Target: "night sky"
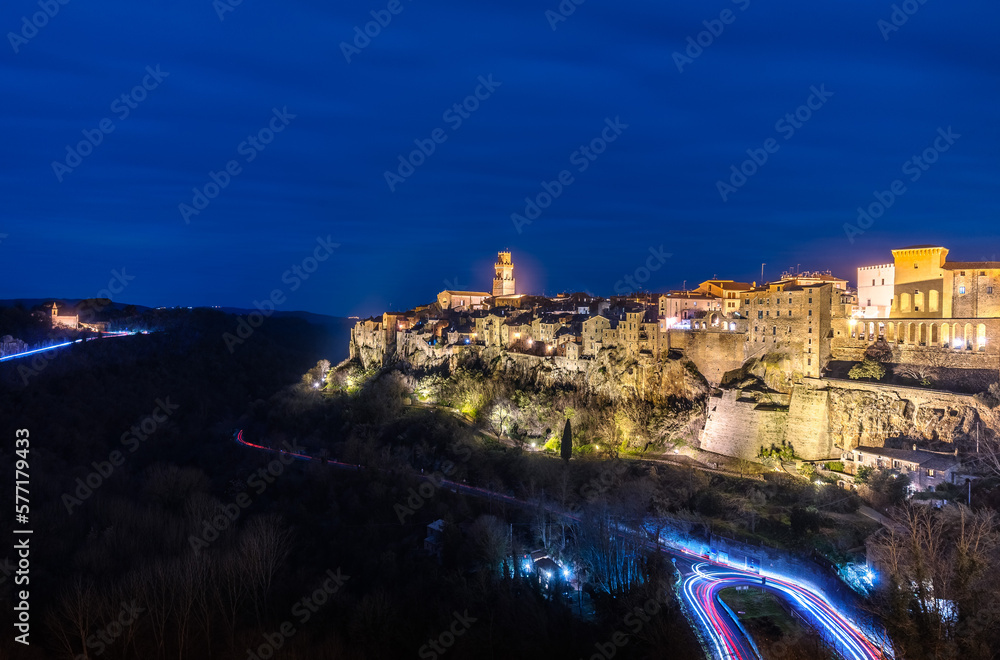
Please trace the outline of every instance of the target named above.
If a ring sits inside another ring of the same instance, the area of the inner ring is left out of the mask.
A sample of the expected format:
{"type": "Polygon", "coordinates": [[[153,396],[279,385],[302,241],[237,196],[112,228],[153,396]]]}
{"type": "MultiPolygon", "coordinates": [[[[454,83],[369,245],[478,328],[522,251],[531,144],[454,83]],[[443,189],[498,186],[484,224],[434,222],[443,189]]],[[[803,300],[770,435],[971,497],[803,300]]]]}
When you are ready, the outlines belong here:
{"type": "Polygon", "coordinates": [[[1000,6],[978,0],[913,0],[897,3],[848,0],[812,4],[753,0],[669,3],[585,1],[558,0],[445,3],[422,0],[315,2],[247,0],[70,1],[34,18],[42,27],[23,27],[40,9],[38,0],[9,0],[0,11],[4,39],[0,177],[0,297],[93,297],[124,269],[129,284],[116,300],[141,304],[250,306],[279,288],[288,297],[283,309],[360,316],[430,301],[443,288],[488,289],[497,249],[512,249],[520,291],[613,293],[657,252],[670,254],[642,286],[656,291],[689,286],[714,275],[752,281],[790,267],[832,270],[853,281],[856,266],[890,262],[890,248],[919,243],[945,244],[957,260],[1000,258],[998,211],[1000,72],[996,37],[1000,6]],[[562,174],[569,182],[529,225],[511,220],[562,174]],[[898,180],[892,205],[855,234],[844,228],[898,180]],[[318,238],[339,244],[306,280],[285,272],[295,266],[311,266],[318,238]],[[238,173],[199,211],[193,188],[210,193],[228,164],[238,173]],[[751,155],[768,160],[731,189],[719,189],[751,155]],[[77,150],[86,133],[99,144],[77,150]],[[909,160],[926,152],[933,164],[909,160]]]}

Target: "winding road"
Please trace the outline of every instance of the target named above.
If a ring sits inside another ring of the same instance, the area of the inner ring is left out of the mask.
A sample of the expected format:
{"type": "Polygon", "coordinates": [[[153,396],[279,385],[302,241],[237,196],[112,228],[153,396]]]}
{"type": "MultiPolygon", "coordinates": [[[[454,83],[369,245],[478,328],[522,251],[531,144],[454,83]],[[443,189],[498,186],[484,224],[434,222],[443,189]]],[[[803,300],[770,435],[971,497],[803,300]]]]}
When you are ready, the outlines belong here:
{"type": "MultiPolygon", "coordinates": [[[[736,616],[719,598],[719,591],[730,587],[747,586],[763,587],[787,602],[843,658],[850,660],[876,660],[892,657],[890,649],[881,649],[818,591],[785,577],[766,572],[756,573],[713,561],[673,539],[660,538],[659,542],[649,541],[650,546],[669,555],[679,572],[682,604],[699,633],[708,656],[720,660],[762,660],[762,656],[753,641],[736,616]]],[[[438,487],[474,496],[506,501],[519,506],[537,509],[539,505],[507,495],[438,477],[433,483],[438,487]]],[[[265,451],[290,455],[301,460],[315,461],[341,469],[362,470],[363,466],[263,446],[245,440],[242,429],[234,434],[234,439],[243,446],[265,451]]],[[[578,521],[578,517],[570,513],[548,509],[552,514],[578,521]]],[[[635,530],[623,530],[623,533],[637,534],[635,530]]],[[[433,480],[429,475],[417,475],[424,479],[433,480]]]]}

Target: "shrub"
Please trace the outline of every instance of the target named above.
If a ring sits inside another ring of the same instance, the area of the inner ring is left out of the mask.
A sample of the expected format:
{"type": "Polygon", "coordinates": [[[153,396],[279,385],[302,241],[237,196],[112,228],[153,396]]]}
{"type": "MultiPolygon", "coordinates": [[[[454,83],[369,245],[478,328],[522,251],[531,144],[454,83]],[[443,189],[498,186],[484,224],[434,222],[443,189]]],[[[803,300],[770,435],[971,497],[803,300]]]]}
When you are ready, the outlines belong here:
{"type": "Polygon", "coordinates": [[[871,379],[877,381],[881,380],[885,375],[886,371],[883,365],[872,359],[866,357],[863,361],[856,364],[851,368],[848,374],[849,378],[854,380],[865,378],[871,379]]]}

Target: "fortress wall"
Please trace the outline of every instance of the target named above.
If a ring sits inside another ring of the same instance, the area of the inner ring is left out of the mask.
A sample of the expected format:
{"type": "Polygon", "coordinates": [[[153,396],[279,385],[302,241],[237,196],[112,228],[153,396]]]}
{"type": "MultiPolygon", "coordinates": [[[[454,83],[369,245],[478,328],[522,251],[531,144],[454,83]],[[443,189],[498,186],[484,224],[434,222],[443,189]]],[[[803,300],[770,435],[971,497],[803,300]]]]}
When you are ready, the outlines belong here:
{"type": "Polygon", "coordinates": [[[709,397],[706,423],[701,438],[701,448],[715,453],[751,459],[756,458],[760,446],[779,445],[784,438],[788,412],[783,408],[768,406],[760,406],[755,398],[743,397],[740,390],[724,390],[721,396],[709,397]]]}
{"type": "MultiPolygon", "coordinates": [[[[740,368],[744,361],[745,334],[740,332],[726,332],[708,330],[704,331],[687,331],[686,345],[683,350],[685,356],[692,361],[710,384],[719,385],[725,373],[740,368]]],[[[674,347],[675,334],[683,334],[671,331],[671,346],[674,347]]]]}
{"type": "Polygon", "coordinates": [[[797,385],[792,392],[785,434],[785,439],[793,445],[796,455],[809,460],[839,457],[839,452],[834,450],[829,431],[829,392],[825,389],[814,388],[803,385],[797,385]]]}

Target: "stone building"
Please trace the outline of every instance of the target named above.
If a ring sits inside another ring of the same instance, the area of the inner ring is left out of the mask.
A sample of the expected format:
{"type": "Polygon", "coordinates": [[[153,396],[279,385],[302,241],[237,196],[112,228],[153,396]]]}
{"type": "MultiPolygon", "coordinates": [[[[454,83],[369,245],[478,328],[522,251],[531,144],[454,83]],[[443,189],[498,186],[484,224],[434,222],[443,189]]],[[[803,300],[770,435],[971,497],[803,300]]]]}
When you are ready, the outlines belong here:
{"type": "Polygon", "coordinates": [[[754,284],[729,280],[712,279],[701,283],[696,291],[720,299],[720,305],[723,312],[728,315],[739,310],[741,301],[745,297],[745,293],[754,287],[754,284]]]}
{"type": "Polygon", "coordinates": [[[437,299],[440,306],[443,310],[453,309],[458,310],[469,310],[482,308],[485,299],[489,298],[490,294],[486,292],[466,291],[457,291],[445,290],[438,294],[437,299]]]}
{"type": "Polygon", "coordinates": [[[723,299],[695,291],[672,291],[659,297],[658,304],[658,313],[660,321],[661,330],[665,330],[679,322],[693,318],[692,312],[713,311],[721,310],[723,305],[723,299]]]}
{"type": "Polygon", "coordinates": [[[956,483],[956,478],[961,470],[961,465],[956,455],[919,450],[913,444],[912,449],[896,449],[887,447],[857,446],[853,450],[845,452],[842,457],[845,469],[850,474],[857,474],[858,469],[862,467],[891,470],[908,476],[911,482],[910,491],[933,491],[937,485],[947,483],[956,483]]]}
{"type": "Polygon", "coordinates": [[[501,251],[494,266],[495,270],[492,293],[493,297],[502,296],[512,296],[516,294],[516,290],[511,253],[508,251],[501,251]]]}
{"type": "Polygon", "coordinates": [[[869,318],[888,317],[894,295],[895,267],[892,263],[873,266],[861,267],[857,268],[857,293],[858,303],[862,316],[869,318]]]}
{"type": "Polygon", "coordinates": [[[801,285],[782,280],[749,291],[741,312],[749,321],[747,357],[761,357],[768,353],[784,353],[792,362],[792,370],[806,376],[819,377],[831,354],[831,322],[834,306],[834,284],[829,282],[820,284],[801,285]]]}
{"type": "Polygon", "coordinates": [[[79,326],[79,315],[59,315],[57,305],[54,301],[52,305],[51,319],[52,327],[55,328],[59,327],[77,330],[79,326]]]}
{"type": "Polygon", "coordinates": [[[606,317],[602,315],[596,315],[590,317],[583,321],[582,328],[581,354],[588,357],[596,356],[603,346],[603,339],[604,331],[611,328],[611,321],[606,317]]]}

